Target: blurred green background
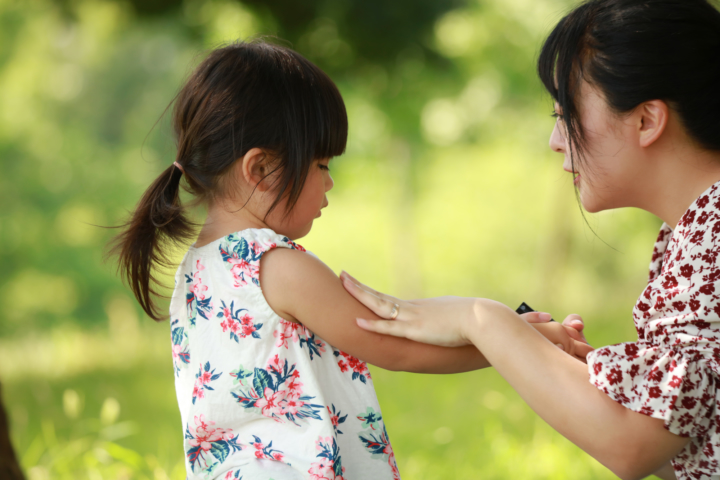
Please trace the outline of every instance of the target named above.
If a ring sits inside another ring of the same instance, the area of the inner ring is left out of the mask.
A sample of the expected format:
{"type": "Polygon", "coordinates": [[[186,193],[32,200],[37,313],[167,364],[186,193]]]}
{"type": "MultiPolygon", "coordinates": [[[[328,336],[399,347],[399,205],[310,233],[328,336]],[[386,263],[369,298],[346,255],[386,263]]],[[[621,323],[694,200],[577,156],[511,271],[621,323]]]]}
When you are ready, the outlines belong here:
{"type": "MultiPolygon", "coordinates": [[[[14,443],[30,479],[184,479],[182,433],[174,390],[168,325],[145,318],[102,254],[112,231],[93,225],[119,225],[154,177],[174,160],[173,142],[163,112],[194,65],[212,47],[228,40],[274,33],[326,70],[339,85],[349,109],[350,135],[347,153],[331,165],[336,186],[329,195],[330,207],[303,243],[337,271],[344,269],[377,288],[406,298],[448,294],[493,297],[514,307],[524,301],[561,319],[570,312],[584,315],[589,341],[596,346],[636,339],[630,311],[646,280],[646,270],[659,221],[643,212],[626,210],[589,216],[586,225],[575,200],[570,176],[561,170],[562,159],[547,148],[552,106],[535,75],[535,62],[542,40],[573,2],[563,0],[171,0],[0,0],[0,287],[4,309],[0,321],[0,378],[10,415],[14,443]]],[[[611,479],[613,474],[548,428],[492,370],[443,377],[372,371],[403,479],[611,479]]],[[[558,391],[557,408],[564,408],[564,392],[558,391]]]]}

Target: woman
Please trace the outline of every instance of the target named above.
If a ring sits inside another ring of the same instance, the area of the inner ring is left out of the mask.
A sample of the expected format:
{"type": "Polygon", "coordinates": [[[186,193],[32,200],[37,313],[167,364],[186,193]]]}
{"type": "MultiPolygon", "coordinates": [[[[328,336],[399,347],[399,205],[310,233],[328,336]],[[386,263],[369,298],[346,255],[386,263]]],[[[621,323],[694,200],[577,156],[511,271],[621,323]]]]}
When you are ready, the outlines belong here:
{"type": "Polygon", "coordinates": [[[550,139],[551,149],[564,155],[563,169],[574,175],[582,206],[590,213],[620,207],[638,207],[653,213],[664,221],[652,257],[649,282],[632,311],[639,337],[637,342],[601,348],[587,355],[587,365],[556,349],[508,307],[492,300],[449,297],[415,301],[402,301],[373,291],[343,273],[344,287],[381,317],[392,321],[358,319],[358,324],[367,330],[445,346],[474,344],[525,400],[550,425],[624,479],[642,478],[653,473],[665,479],[720,479],[720,311],[720,81],[720,12],[706,0],[594,0],[584,3],[562,19],[546,41],[539,59],[539,76],[555,100],[557,122],[550,139]],[[563,409],[557,409],[558,392],[563,392],[563,409]]]}

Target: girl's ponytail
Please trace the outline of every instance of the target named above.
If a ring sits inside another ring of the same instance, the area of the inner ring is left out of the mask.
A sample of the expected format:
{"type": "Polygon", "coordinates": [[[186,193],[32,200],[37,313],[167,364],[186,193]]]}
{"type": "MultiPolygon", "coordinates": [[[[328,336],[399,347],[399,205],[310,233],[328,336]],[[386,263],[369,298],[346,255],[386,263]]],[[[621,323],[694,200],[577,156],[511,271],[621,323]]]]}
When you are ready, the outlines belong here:
{"type": "Polygon", "coordinates": [[[192,237],[195,226],[185,217],[179,197],[180,183],[183,173],[182,168],[174,163],[162,173],[145,192],[131,218],[124,227],[124,231],[114,239],[111,252],[119,257],[119,271],[131,288],[136,298],[148,316],[159,322],[166,317],[155,304],[154,297],[158,295],[156,278],[153,273],[153,265],[169,266],[166,249],[168,241],[175,243],[185,241],[192,237]]]}
{"type": "Polygon", "coordinates": [[[305,179],[316,160],[340,155],[345,149],[348,125],[345,107],[339,91],[330,78],[308,60],[290,49],[257,41],[253,43],[234,43],[212,51],[194,71],[174,100],[172,124],[177,144],[177,161],[160,175],[145,193],[123,232],[114,239],[111,252],[119,256],[119,270],[148,316],[159,321],[165,317],[154,302],[159,285],[153,273],[155,266],[171,267],[167,252],[168,243],[189,243],[195,232],[195,225],[188,220],[179,199],[180,180],[185,173],[184,188],[194,197],[193,204],[200,204],[220,200],[230,194],[232,186],[222,180],[237,160],[253,147],[263,148],[276,154],[280,174],[274,207],[286,196],[288,213],[298,198],[305,179]]]}

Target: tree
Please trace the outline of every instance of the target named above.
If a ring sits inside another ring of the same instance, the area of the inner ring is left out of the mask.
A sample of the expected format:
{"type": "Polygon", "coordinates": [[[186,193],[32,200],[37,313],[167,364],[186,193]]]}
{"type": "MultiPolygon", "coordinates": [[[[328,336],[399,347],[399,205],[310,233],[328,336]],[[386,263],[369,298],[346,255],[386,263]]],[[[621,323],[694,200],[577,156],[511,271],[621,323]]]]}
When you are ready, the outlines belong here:
{"type": "Polygon", "coordinates": [[[1,388],[0,390],[0,478],[7,480],[24,480],[24,476],[18,462],[11,443],[9,432],[9,426],[7,417],[1,395],[1,388]]]}

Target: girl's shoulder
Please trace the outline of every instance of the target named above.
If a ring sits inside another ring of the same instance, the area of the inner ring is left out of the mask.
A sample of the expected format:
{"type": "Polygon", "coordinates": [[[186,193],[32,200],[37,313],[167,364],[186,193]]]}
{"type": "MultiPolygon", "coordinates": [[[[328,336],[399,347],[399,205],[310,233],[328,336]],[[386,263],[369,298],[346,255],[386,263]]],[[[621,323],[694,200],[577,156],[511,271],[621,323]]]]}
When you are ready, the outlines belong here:
{"type": "Polygon", "coordinates": [[[256,229],[252,228],[232,233],[200,247],[191,246],[182,264],[180,269],[202,269],[210,265],[222,265],[224,270],[230,273],[234,288],[249,285],[259,286],[260,260],[266,252],[276,248],[287,248],[304,252],[304,248],[287,237],[267,228],[263,229],[256,229]]]}

